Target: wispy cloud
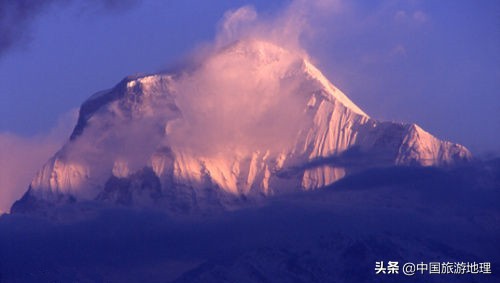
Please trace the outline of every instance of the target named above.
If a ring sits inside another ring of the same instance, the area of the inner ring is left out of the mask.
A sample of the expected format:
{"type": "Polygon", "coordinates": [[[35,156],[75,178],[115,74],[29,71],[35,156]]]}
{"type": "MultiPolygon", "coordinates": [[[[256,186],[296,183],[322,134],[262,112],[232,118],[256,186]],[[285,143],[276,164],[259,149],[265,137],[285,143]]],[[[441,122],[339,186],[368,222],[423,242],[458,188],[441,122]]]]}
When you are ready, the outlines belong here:
{"type": "Polygon", "coordinates": [[[25,137],[6,132],[0,133],[0,212],[8,212],[14,201],[20,198],[27,189],[31,181],[35,174],[50,157],[59,149],[69,136],[70,131],[76,120],[76,110],[73,110],[61,116],[56,126],[47,133],[31,137],[25,137]]]}
{"type": "Polygon", "coordinates": [[[429,19],[429,15],[423,11],[421,10],[407,11],[403,10],[399,10],[395,12],[394,16],[394,20],[399,24],[408,23],[420,25],[421,24],[427,23],[429,19]]]}
{"type": "Polygon", "coordinates": [[[422,11],[420,10],[418,10],[414,12],[412,17],[414,18],[412,19],[419,23],[424,23],[428,21],[428,15],[422,11]]]}
{"type": "Polygon", "coordinates": [[[283,10],[273,15],[261,15],[251,6],[246,6],[226,12],[218,26],[218,31],[210,52],[202,54],[202,63],[196,71],[184,75],[177,81],[175,86],[178,105],[183,114],[183,121],[175,125],[170,138],[174,146],[196,151],[200,154],[242,151],[246,153],[262,150],[280,151],[290,146],[302,123],[304,98],[288,94],[299,92],[302,85],[299,77],[293,84],[291,79],[283,83],[288,74],[301,59],[309,57],[303,46],[303,42],[312,38],[315,30],[316,19],[340,12],[342,5],[342,1],[306,1],[301,0],[293,2],[283,10]]]}

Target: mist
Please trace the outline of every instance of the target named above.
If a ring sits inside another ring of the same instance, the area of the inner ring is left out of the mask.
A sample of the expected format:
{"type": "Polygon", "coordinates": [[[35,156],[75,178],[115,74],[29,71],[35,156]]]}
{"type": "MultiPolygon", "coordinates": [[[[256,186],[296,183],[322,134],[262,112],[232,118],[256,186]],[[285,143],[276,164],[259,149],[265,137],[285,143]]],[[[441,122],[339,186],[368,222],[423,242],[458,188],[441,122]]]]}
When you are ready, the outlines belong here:
{"type": "Polygon", "coordinates": [[[31,181],[39,169],[47,162],[49,158],[55,154],[68,139],[71,130],[76,120],[77,111],[73,110],[66,113],[60,117],[57,123],[47,134],[28,137],[21,136],[10,133],[0,133],[0,213],[9,211],[13,202],[19,199],[27,190],[31,181]]]}
{"type": "MultiPolygon", "coordinates": [[[[232,282],[292,282],[300,278],[304,282],[376,282],[381,279],[385,282],[399,282],[409,280],[402,273],[394,275],[376,275],[374,271],[375,261],[394,260],[401,262],[492,262],[492,268],[500,263],[497,242],[500,230],[492,224],[499,215],[497,202],[499,198],[498,186],[500,165],[499,161],[489,164],[477,164],[451,170],[432,168],[388,168],[378,169],[347,177],[345,181],[319,191],[296,194],[269,199],[264,205],[217,215],[199,215],[195,217],[173,218],[158,211],[102,207],[89,217],[67,223],[58,223],[45,219],[16,214],[0,216],[0,273],[7,282],[58,281],[105,282],[221,282],[224,277],[232,282]]],[[[411,282],[497,282],[499,276],[493,269],[493,274],[415,274],[411,282]]]]}
{"type": "Polygon", "coordinates": [[[298,95],[301,82],[292,82],[287,72],[300,66],[300,56],[294,53],[276,46],[254,42],[255,38],[248,41],[239,42],[218,54],[214,54],[205,61],[199,69],[180,78],[175,87],[175,97],[184,118],[172,127],[172,144],[187,147],[203,155],[213,150],[242,150],[247,153],[260,149],[284,150],[290,146],[302,125],[306,95],[298,95]],[[259,52],[255,48],[276,48],[268,54],[269,50],[261,50],[264,54],[234,54],[240,52],[259,52]],[[270,59],[277,60],[273,62],[261,62],[270,59]],[[249,48],[246,44],[257,45],[249,48]]]}

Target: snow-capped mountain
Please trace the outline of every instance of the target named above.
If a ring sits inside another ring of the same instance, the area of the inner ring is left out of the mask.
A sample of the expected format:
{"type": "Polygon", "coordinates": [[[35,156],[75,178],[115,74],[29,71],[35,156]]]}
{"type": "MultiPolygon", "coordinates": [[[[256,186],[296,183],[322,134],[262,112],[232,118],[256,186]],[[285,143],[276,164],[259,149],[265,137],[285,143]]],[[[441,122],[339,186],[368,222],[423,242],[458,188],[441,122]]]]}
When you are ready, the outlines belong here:
{"type": "Polygon", "coordinates": [[[280,47],[268,42],[248,39],[240,41],[216,51],[190,68],[172,72],[126,78],[113,88],[91,96],[81,107],[78,121],[69,141],[44,166],[35,177],[24,197],[13,205],[12,212],[30,211],[62,203],[92,200],[136,206],[153,206],[175,211],[218,208],[228,209],[268,195],[320,188],[331,184],[349,174],[372,167],[398,165],[444,166],[472,159],[469,151],[463,146],[438,139],[414,124],[381,122],[371,118],[330,82],[301,52],[280,47]]]}

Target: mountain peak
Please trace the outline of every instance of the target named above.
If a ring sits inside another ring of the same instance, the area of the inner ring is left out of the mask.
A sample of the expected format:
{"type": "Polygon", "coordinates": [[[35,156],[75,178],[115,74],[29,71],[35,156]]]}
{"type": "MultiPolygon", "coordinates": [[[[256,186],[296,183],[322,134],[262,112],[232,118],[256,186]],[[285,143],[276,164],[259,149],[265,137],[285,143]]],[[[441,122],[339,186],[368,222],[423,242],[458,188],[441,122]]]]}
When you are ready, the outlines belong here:
{"type": "Polygon", "coordinates": [[[355,104],[341,91],[337,88],[322,74],[320,70],[315,67],[308,59],[304,59],[304,67],[306,72],[313,78],[319,81],[333,98],[338,100],[342,103],[348,108],[358,114],[369,117],[364,111],[363,111],[355,104]]]}
{"type": "Polygon", "coordinates": [[[303,190],[317,189],[331,184],[347,175],[378,166],[405,165],[440,166],[468,160],[472,157],[463,146],[439,140],[415,125],[375,121],[367,115],[336,87],[302,54],[262,40],[247,39],[236,42],[213,53],[194,69],[187,72],[145,75],[126,78],[113,88],[90,97],[81,107],[78,122],[69,142],[38,172],[25,196],[13,206],[14,211],[28,211],[37,202],[48,203],[53,206],[61,202],[96,201],[115,202],[119,204],[157,206],[168,210],[227,209],[237,207],[265,196],[303,190]]]}

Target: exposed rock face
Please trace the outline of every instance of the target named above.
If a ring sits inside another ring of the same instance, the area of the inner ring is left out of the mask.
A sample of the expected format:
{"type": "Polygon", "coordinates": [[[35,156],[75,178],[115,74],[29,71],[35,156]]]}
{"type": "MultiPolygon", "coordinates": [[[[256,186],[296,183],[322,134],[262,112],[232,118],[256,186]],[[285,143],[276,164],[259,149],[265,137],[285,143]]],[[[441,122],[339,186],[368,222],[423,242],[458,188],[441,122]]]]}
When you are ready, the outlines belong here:
{"type": "Polygon", "coordinates": [[[13,206],[12,211],[19,212],[37,208],[37,201],[51,204],[79,200],[96,200],[134,206],[152,206],[180,211],[204,208],[230,208],[242,202],[273,194],[315,189],[328,185],[353,172],[376,166],[404,165],[445,166],[469,160],[472,156],[464,146],[439,140],[416,125],[377,121],[369,117],[332,84],[305,58],[299,54],[262,41],[249,40],[239,42],[212,55],[193,70],[168,74],[159,74],[126,78],[111,90],[101,92],[89,98],[81,107],[78,122],[68,142],[35,176],[26,195],[13,206]],[[219,95],[219,84],[235,93],[231,100],[219,95]],[[239,85],[240,81],[249,81],[249,85],[239,85]],[[209,83],[214,81],[221,83],[214,86],[209,83]],[[211,87],[200,89],[208,83],[211,87]]]}

